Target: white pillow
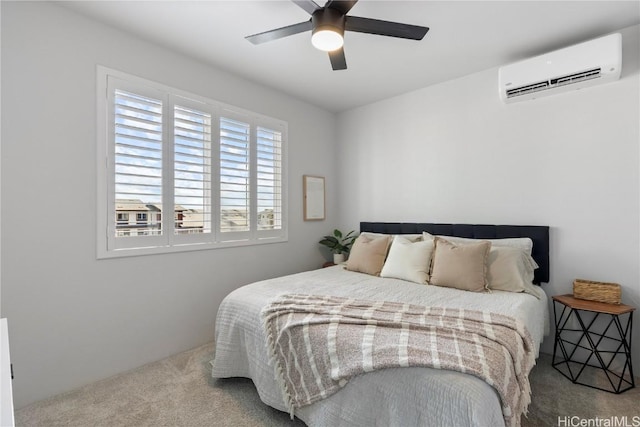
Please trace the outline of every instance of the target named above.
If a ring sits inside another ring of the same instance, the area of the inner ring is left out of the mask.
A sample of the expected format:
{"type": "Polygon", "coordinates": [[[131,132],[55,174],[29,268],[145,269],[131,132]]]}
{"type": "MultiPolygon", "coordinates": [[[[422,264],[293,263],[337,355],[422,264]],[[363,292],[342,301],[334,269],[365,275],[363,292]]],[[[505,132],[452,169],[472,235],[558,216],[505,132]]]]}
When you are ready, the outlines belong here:
{"type": "Polygon", "coordinates": [[[429,270],[434,247],[434,241],[414,241],[401,235],[396,235],[393,241],[384,265],[380,274],[381,277],[391,278],[395,278],[422,284],[426,284],[429,280],[429,270]]]}
{"type": "Polygon", "coordinates": [[[493,247],[492,245],[487,260],[487,276],[489,289],[513,292],[523,292],[531,294],[539,298],[533,287],[534,270],[529,261],[530,256],[518,248],[508,247],[493,247]]]}
{"type": "Polygon", "coordinates": [[[364,235],[370,238],[374,239],[380,237],[387,236],[393,238],[397,236],[400,236],[409,240],[413,242],[423,240],[423,235],[421,234],[401,234],[397,235],[389,234],[378,233],[368,232],[363,232],[359,235],[364,235]]]}
{"type": "MultiPolygon", "coordinates": [[[[531,255],[533,244],[533,240],[527,237],[521,238],[484,239],[478,239],[439,235],[437,237],[441,237],[453,243],[461,244],[470,243],[477,243],[482,240],[491,242],[492,246],[507,247],[517,248],[522,250],[531,255]]],[[[423,240],[433,240],[436,236],[433,235],[427,232],[423,232],[423,240]]],[[[534,268],[538,268],[537,264],[534,268]]]]}

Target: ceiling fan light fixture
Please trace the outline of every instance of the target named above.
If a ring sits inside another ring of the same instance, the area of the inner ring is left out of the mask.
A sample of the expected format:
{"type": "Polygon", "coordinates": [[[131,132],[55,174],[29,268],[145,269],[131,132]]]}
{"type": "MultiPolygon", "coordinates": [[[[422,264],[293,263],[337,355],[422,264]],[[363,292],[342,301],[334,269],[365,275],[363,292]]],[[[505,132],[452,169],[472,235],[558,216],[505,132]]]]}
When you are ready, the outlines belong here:
{"type": "Polygon", "coordinates": [[[344,43],[344,39],[345,19],[343,14],[332,8],[323,8],[315,11],[312,15],[312,43],[315,48],[324,51],[333,51],[342,47],[344,43]]]}
{"type": "Polygon", "coordinates": [[[325,51],[333,51],[342,47],[344,43],[343,35],[332,29],[320,29],[313,32],[312,39],[312,43],[314,47],[320,50],[325,51]]]}
{"type": "Polygon", "coordinates": [[[312,44],[315,48],[327,52],[334,71],[347,69],[346,59],[343,47],[345,31],[349,31],[412,40],[422,40],[430,28],[421,26],[347,15],[359,0],[327,0],[323,6],[319,6],[314,0],[290,0],[311,15],[311,20],[247,36],[246,39],[253,44],[259,44],[279,39],[308,31],[312,32],[312,44]]]}

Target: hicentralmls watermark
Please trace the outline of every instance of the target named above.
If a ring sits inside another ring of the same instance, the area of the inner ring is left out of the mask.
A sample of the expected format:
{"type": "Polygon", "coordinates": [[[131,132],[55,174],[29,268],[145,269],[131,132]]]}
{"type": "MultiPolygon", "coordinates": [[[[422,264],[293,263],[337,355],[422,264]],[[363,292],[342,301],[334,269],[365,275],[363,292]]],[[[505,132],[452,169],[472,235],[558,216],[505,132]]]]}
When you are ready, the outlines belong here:
{"type": "Polygon", "coordinates": [[[636,416],[621,416],[601,417],[585,418],[577,416],[558,416],[558,427],[640,427],[640,415],[636,416]]]}

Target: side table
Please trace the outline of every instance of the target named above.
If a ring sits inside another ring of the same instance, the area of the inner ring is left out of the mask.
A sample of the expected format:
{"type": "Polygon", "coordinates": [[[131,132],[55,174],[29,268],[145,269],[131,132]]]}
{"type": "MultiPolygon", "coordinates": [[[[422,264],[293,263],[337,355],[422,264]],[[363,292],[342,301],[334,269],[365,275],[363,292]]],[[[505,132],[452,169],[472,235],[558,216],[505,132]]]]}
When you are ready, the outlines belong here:
{"type": "Polygon", "coordinates": [[[570,380],[575,383],[617,394],[621,393],[635,387],[632,364],[631,349],[632,328],[634,307],[622,304],[618,305],[579,299],[574,298],[571,294],[553,296],[554,316],[556,328],[552,366],[570,380]],[[579,380],[586,367],[596,368],[603,371],[611,388],[606,388],[584,382],[579,380]],[[596,321],[601,315],[609,320],[602,333],[594,331],[596,321]],[[588,356],[584,362],[573,360],[579,348],[588,351],[588,356]],[[573,329],[567,324],[573,314],[578,323],[580,329],[573,329]],[[612,365],[615,359],[622,365],[620,372],[612,371],[612,365]],[[594,313],[593,318],[587,323],[583,317],[586,312],[594,313]],[[568,335],[572,334],[580,336],[576,341],[572,341],[568,335]],[[555,361],[558,348],[560,349],[559,360],[555,361]],[[566,366],[566,371],[559,367],[566,366]],[[590,363],[594,357],[594,363],[590,363]],[[558,315],[559,307],[561,311],[558,315]]]}

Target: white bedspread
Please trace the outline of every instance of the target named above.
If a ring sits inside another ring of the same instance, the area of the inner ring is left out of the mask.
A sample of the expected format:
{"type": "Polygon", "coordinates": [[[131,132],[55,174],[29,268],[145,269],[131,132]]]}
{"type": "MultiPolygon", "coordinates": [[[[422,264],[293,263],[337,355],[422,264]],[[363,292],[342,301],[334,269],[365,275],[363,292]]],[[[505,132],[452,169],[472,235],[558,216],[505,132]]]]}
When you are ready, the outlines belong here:
{"type": "MultiPolygon", "coordinates": [[[[260,311],[269,300],[283,293],[303,293],[412,303],[420,305],[487,310],[518,318],[526,325],[534,342],[536,354],[543,337],[548,331],[547,297],[539,286],[540,300],[531,295],[496,291],[491,293],[482,294],[432,286],[421,285],[394,279],[384,279],[344,270],[339,266],[258,282],[238,289],[227,296],[220,306],[216,324],[216,351],[212,374],[214,378],[247,377],[252,379],[263,402],[279,410],[287,411],[280,388],[275,379],[273,366],[269,365],[265,334],[261,324],[260,311]]],[[[296,410],[296,415],[310,426],[356,426],[371,425],[400,426],[504,426],[499,398],[494,389],[479,378],[457,372],[425,368],[398,368],[380,370],[352,379],[342,390],[326,399],[296,410]]]]}

